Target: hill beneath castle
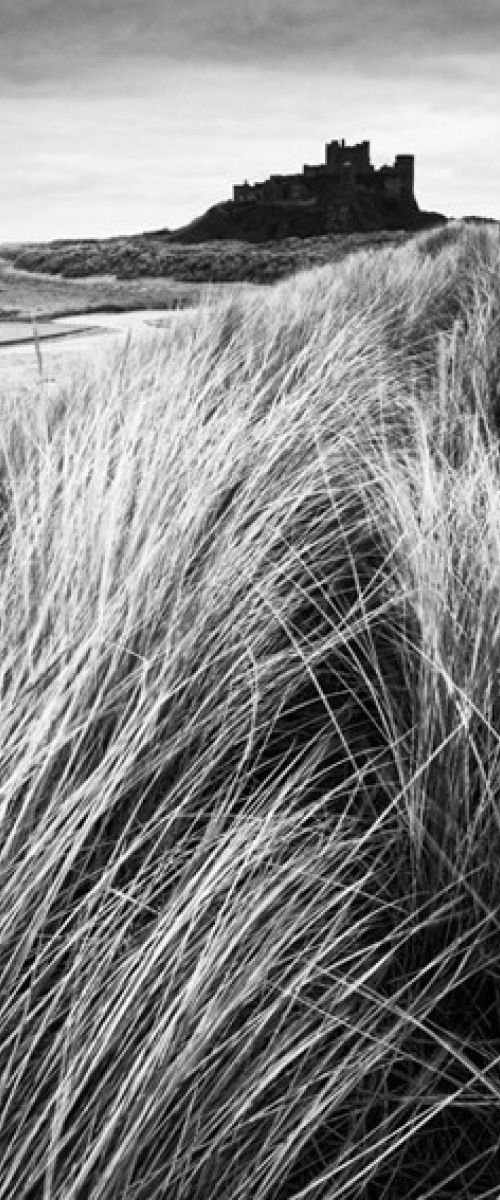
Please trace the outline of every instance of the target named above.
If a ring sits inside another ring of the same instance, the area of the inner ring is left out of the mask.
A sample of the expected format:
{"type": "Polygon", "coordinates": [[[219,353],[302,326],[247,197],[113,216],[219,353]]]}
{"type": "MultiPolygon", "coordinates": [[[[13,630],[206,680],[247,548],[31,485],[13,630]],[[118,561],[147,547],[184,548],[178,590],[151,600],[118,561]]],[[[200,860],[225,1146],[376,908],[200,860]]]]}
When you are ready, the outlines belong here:
{"type": "Polygon", "coordinates": [[[406,197],[395,199],[366,194],[356,195],[339,205],[324,204],[313,201],[266,201],[251,199],[242,204],[234,201],[227,201],[211,207],[201,216],[172,234],[172,239],[179,243],[192,244],[213,241],[234,240],[255,243],[278,241],[290,238],[306,239],[332,234],[349,234],[382,231],[420,231],[439,224],[445,224],[447,219],[442,213],[422,211],[415,200],[406,197]]]}

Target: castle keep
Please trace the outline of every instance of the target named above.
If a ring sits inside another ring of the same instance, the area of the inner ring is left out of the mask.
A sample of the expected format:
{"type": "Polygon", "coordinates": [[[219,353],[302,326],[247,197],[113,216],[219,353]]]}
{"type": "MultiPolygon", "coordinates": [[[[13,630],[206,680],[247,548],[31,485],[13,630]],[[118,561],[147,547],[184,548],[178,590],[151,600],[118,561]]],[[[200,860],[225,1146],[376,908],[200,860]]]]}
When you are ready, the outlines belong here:
{"type": "Polygon", "coordinates": [[[349,147],[343,140],[327,143],[325,149],[325,163],[318,165],[304,165],[302,173],[289,175],[272,175],[265,181],[253,184],[247,182],[233,187],[233,200],[240,204],[251,200],[287,202],[335,203],[348,200],[357,195],[371,195],[390,200],[414,202],[414,156],[406,154],[397,155],[393,166],[386,166],[376,169],[370,161],[370,144],[367,140],[349,147]]]}

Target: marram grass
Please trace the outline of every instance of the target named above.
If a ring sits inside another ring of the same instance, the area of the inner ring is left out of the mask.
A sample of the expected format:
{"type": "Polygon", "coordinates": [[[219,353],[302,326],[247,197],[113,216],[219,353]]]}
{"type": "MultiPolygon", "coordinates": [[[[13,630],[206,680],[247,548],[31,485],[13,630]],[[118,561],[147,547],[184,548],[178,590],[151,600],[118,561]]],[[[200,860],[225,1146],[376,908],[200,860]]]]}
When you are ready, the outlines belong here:
{"type": "Polygon", "coordinates": [[[500,1179],[500,242],[497,232],[457,225],[394,250],[357,254],[342,264],[185,314],[168,335],[133,344],[98,372],[22,398],[3,397],[0,415],[1,575],[0,1200],[413,1200],[499,1197],[500,1179]]]}

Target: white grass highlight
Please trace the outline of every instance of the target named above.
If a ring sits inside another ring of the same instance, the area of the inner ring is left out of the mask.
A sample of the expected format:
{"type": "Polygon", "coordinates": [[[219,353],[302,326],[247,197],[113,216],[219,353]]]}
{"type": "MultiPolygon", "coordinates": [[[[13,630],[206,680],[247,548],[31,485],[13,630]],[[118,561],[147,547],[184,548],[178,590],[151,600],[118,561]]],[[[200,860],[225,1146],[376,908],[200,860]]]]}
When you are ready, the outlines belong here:
{"type": "Polygon", "coordinates": [[[499,397],[500,245],[497,232],[456,225],[395,250],[357,254],[338,267],[314,270],[278,286],[204,305],[167,335],[131,344],[106,369],[56,390],[45,384],[15,406],[4,397],[0,425],[1,544],[0,1047],[0,1200],[18,1196],[47,1200],[300,1200],[497,1196],[500,1184],[499,773],[500,579],[499,397]]]}

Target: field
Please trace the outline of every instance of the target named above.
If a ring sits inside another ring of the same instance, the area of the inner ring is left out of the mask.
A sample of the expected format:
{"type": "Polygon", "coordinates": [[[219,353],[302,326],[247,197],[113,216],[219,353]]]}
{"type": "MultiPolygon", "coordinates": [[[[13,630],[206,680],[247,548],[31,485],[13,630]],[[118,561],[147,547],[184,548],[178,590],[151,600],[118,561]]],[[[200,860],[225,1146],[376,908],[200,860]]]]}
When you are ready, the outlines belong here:
{"type": "Polygon", "coordinates": [[[0,1200],[431,1200],[498,1200],[500,1181],[500,238],[498,230],[457,224],[307,271],[276,284],[206,299],[168,331],[132,341],[97,367],[15,397],[0,389],[1,560],[0,1200]]]}

